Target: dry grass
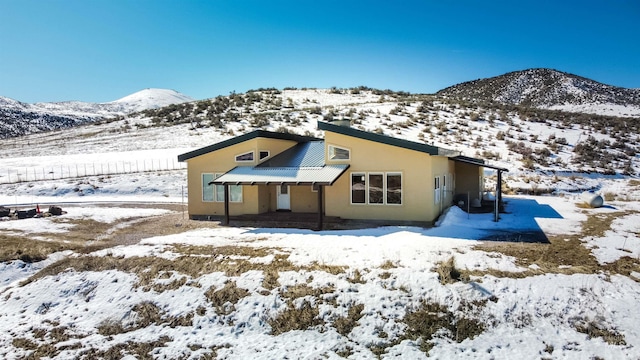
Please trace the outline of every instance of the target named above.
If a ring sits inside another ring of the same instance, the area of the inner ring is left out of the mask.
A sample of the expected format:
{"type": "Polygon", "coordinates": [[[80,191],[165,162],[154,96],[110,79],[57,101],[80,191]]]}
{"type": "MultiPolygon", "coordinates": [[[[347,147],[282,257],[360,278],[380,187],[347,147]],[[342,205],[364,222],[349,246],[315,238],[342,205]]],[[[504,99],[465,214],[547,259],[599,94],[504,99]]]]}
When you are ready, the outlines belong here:
{"type": "Polygon", "coordinates": [[[616,329],[610,329],[605,325],[600,322],[595,320],[581,319],[574,319],[573,326],[578,332],[588,335],[589,339],[597,337],[602,338],[606,342],[611,345],[627,345],[624,335],[620,334],[616,329]]]}
{"type": "MultiPolygon", "coordinates": [[[[26,262],[35,262],[43,260],[52,253],[65,250],[70,250],[81,253],[87,253],[119,245],[126,245],[138,243],[141,239],[154,236],[168,235],[205,227],[216,227],[217,223],[184,219],[180,213],[170,213],[170,214],[137,219],[133,218],[126,218],[110,224],[100,222],[90,219],[70,219],[63,216],[47,219],[51,221],[74,225],[69,230],[63,233],[44,233],[26,234],[21,236],[0,234],[0,241],[3,245],[0,249],[0,261],[22,260],[26,262]],[[45,237],[51,241],[33,240],[34,236],[45,237]],[[121,229],[116,226],[123,224],[129,224],[121,229]]],[[[159,207],[176,210],[176,205],[163,205],[159,207]]],[[[140,204],[135,207],[146,207],[140,204]]],[[[118,205],[123,208],[128,205],[118,205]]],[[[152,207],[159,208],[158,204],[152,207]]],[[[73,211],[72,206],[68,211],[73,211]]]]}
{"type": "Polygon", "coordinates": [[[217,289],[214,287],[209,288],[205,293],[205,297],[211,302],[214,307],[217,314],[220,315],[228,315],[235,311],[235,305],[242,299],[250,294],[249,290],[237,287],[236,283],[232,281],[228,281],[223,288],[217,289]]]}
{"type": "Polygon", "coordinates": [[[314,307],[309,301],[303,301],[301,305],[297,307],[291,302],[287,303],[287,308],[276,316],[267,320],[267,321],[271,328],[271,335],[276,336],[294,330],[306,330],[312,327],[323,324],[323,322],[319,317],[319,311],[317,303],[314,307]]]}
{"type": "Polygon", "coordinates": [[[28,263],[41,261],[47,258],[47,256],[55,252],[67,250],[72,250],[77,251],[80,247],[75,244],[35,240],[22,236],[13,236],[0,234],[0,242],[2,245],[0,248],[0,262],[5,262],[15,260],[21,260],[28,263]]]}
{"type": "Polygon", "coordinates": [[[120,359],[130,355],[138,359],[145,360],[149,359],[150,360],[154,358],[151,352],[158,347],[164,347],[166,343],[167,343],[173,340],[167,336],[161,336],[158,340],[146,342],[137,342],[129,341],[125,343],[117,344],[106,350],[100,350],[93,348],[82,351],[80,355],[80,359],[120,359]]]}
{"type": "Polygon", "coordinates": [[[333,321],[333,325],[337,332],[343,336],[347,336],[358,324],[360,319],[363,315],[362,312],[364,309],[364,304],[357,304],[349,307],[348,312],[346,316],[337,318],[333,321]]]}
{"type": "Polygon", "coordinates": [[[592,274],[607,271],[612,274],[618,274],[629,276],[632,271],[640,271],[640,260],[624,257],[612,263],[601,265],[592,254],[590,250],[585,247],[582,239],[589,237],[601,237],[605,236],[606,231],[611,229],[612,222],[619,217],[636,213],[636,211],[618,212],[608,213],[587,213],[587,220],[582,223],[580,234],[549,236],[549,244],[528,243],[485,242],[474,249],[490,252],[497,252],[516,258],[516,265],[527,268],[532,265],[536,265],[535,269],[531,268],[523,272],[508,272],[492,270],[484,271],[462,272],[468,275],[474,275],[481,276],[485,274],[489,274],[499,277],[513,277],[518,278],[547,273],[573,274],[580,273],[592,274]]]}
{"type": "Polygon", "coordinates": [[[460,281],[467,281],[468,277],[455,267],[455,262],[453,256],[446,261],[439,263],[436,269],[439,277],[440,283],[444,285],[460,281]]]}
{"type": "Polygon", "coordinates": [[[407,325],[407,330],[405,334],[405,338],[420,341],[420,347],[423,352],[428,353],[433,346],[432,339],[436,336],[440,336],[445,337],[457,342],[461,342],[466,339],[475,337],[485,331],[485,325],[481,322],[473,318],[465,317],[458,317],[443,305],[431,302],[422,301],[419,307],[408,312],[402,321],[407,325]]]}
{"type": "Polygon", "coordinates": [[[313,297],[317,299],[321,299],[324,295],[329,294],[333,294],[336,290],[334,286],[330,286],[318,288],[311,287],[306,284],[298,284],[293,286],[289,286],[281,289],[280,294],[282,297],[288,300],[294,300],[300,298],[309,296],[313,297]]]}
{"type": "Polygon", "coordinates": [[[134,323],[130,324],[124,324],[120,321],[112,319],[107,319],[101,322],[97,328],[98,333],[104,336],[112,336],[129,332],[144,328],[153,325],[167,325],[172,328],[180,326],[193,326],[193,312],[182,316],[169,316],[160,308],[154,303],[149,301],[144,301],[135,305],[131,310],[136,314],[134,323]]]}

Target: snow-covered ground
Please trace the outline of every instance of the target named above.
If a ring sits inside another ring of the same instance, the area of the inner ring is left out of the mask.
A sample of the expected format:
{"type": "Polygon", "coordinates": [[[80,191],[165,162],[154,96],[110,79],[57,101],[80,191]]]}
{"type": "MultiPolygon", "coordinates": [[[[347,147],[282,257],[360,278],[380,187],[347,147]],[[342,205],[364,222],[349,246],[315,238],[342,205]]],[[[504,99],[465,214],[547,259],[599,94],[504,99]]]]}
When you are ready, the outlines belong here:
{"type": "MultiPolygon", "coordinates": [[[[508,196],[507,211],[496,224],[490,214],[466,214],[454,206],[435,228],[397,227],[318,232],[298,229],[217,227],[186,231],[172,235],[147,237],[137,244],[104,249],[89,255],[122,260],[152,258],[165,269],[151,280],[152,290],[139,285],[141,274],[118,268],[100,271],[66,270],[23,285],[19,283],[59,258],[88,256],[68,252],[55,254],[40,263],[8,262],[0,265],[0,357],[10,359],[23,357],[43,344],[54,344],[56,360],[105,355],[114,348],[122,358],[134,358],[133,344],[154,344],[145,349],[152,358],[199,358],[214,351],[219,359],[328,358],[405,358],[418,359],[427,357],[416,340],[404,337],[408,327],[404,317],[419,308],[423,301],[442,304],[455,316],[462,316],[464,307],[479,304],[473,315],[486,327],[479,335],[458,342],[444,332],[432,339],[434,346],[427,354],[433,358],[526,359],[552,358],[561,359],[586,358],[623,359],[640,358],[637,300],[640,295],[640,285],[634,277],[605,273],[564,275],[551,273],[524,277],[498,277],[489,273],[461,282],[442,284],[435,269],[452,257],[458,269],[520,273],[528,269],[517,265],[515,258],[500,253],[474,249],[487,234],[496,231],[543,231],[549,235],[574,234],[589,214],[606,215],[625,212],[600,239],[583,239],[600,261],[611,262],[623,256],[639,257],[640,243],[637,224],[638,202],[612,202],[599,209],[578,208],[579,196],[558,197],[508,196]],[[185,246],[200,249],[196,257],[229,264],[251,263],[256,267],[230,274],[222,270],[192,276],[160,264],[161,260],[179,262],[185,246]],[[276,333],[271,321],[295,307],[309,306],[317,309],[317,322],[307,328],[276,333]],[[208,291],[223,289],[231,284],[244,294],[219,309],[208,291]],[[277,285],[269,289],[265,283],[268,271],[261,268],[284,256],[292,265],[277,271],[277,285]],[[363,307],[352,331],[338,331],[337,319],[345,317],[356,304],[363,307]],[[619,340],[608,342],[601,336],[576,330],[587,325],[607,331],[619,340]],[[159,312],[158,318],[146,324],[139,306],[146,305],[159,312]],[[120,324],[124,330],[116,334],[105,333],[105,324],[120,324]],[[258,257],[244,254],[241,248],[265,252],[258,257]],[[301,287],[308,290],[297,297],[288,292],[301,287]],[[619,250],[623,238],[629,252],[619,250]],[[236,255],[223,255],[236,248],[236,255]]],[[[68,213],[57,219],[91,219],[112,224],[123,218],[161,215],[167,210],[130,207],[98,208],[85,205],[67,206],[68,213]]],[[[0,222],[0,234],[29,232],[30,222],[39,222],[39,234],[69,231],[71,225],[52,218],[0,222]]],[[[141,195],[130,195],[133,202],[141,195]]],[[[85,195],[86,202],[95,198],[85,195]]]]}

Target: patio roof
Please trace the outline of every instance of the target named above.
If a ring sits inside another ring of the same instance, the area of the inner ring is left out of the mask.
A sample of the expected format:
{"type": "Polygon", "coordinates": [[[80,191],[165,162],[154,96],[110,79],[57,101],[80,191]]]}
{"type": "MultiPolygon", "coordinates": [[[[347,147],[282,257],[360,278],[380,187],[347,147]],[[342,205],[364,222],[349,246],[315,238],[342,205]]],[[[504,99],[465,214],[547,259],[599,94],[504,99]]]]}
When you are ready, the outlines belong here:
{"type": "Polygon", "coordinates": [[[342,163],[342,165],[327,165],[319,167],[237,167],[214,180],[211,184],[230,185],[258,185],[262,184],[267,185],[271,184],[284,185],[332,185],[350,166],[342,163]]]}
{"type": "Polygon", "coordinates": [[[336,165],[325,165],[324,148],[324,141],[308,141],[296,145],[254,167],[246,166],[238,166],[214,180],[212,184],[243,185],[271,184],[290,185],[332,185],[346,170],[350,166],[346,164],[336,165]]]}
{"type": "Polygon", "coordinates": [[[464,156],[457,156],[453,157],[450,157],[451,160],[459,162],[478,166],[486,168],[497,170],[501,172],[508,172],[508,169],[499,167],[493,165],[487,164],[482,159],[478,159],[464,156]]]}

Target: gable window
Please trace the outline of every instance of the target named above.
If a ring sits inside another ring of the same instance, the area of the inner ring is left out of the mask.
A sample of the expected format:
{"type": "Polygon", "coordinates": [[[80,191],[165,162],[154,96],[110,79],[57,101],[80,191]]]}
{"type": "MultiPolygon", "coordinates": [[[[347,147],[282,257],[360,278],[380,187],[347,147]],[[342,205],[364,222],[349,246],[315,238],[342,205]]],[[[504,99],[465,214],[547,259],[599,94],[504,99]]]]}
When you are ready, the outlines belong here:
{"type": "Polygon", "coordinates": [[[356,204],[364,204],[366,196],[366,177],[364,173],[351,173],[351,203],[356,204]]]}
{"type": "Polygon", "coordinates": [[[402,177],[400,173],[387,173],[386,178],[386,204],[395,204],[399,205],[402,204],[402,177]]]}
{"type": "Polygon", "coordinates": [[[440,193],[441,195],[440,188],[440,177],[435,177],[434,186],[434,202],[437,204],[441,203],[440,202],[440,193]]]}
{"type": "Polygon", "coordinates": [[[254,153],[255,152],[251,151],[249,152],[248,152],[235,156],[235,161],[238,162],[252,162],[254,159],[254,153]]]}
{"type": "Polygon", "coordinates": [[[210,182],[214,180],[214,174],[210,173],[203,173],[202,176],[202,201],[205,202],[213,202],[214,200],[214,186],[213,184],[209,185],[210,182]]]}
{"type": "Polygon", "coordinates": [[[349,160],[350,158],[350,150],[343,148],[331,145],[329,145],[328,148],[328,156],[330,160],[349,160]]]}
{"type": "Polygon", "coordinates": [[[379,174],[369,173],[369,204],[384,204],[384,193],[383,174],[379,174]]]}
{"type": "Polygon", "coordinates": [[[262,160],[268,158],[270,156],[270,152],[266,150],[263,150],[259,151],[259,160],[262,160]]]}

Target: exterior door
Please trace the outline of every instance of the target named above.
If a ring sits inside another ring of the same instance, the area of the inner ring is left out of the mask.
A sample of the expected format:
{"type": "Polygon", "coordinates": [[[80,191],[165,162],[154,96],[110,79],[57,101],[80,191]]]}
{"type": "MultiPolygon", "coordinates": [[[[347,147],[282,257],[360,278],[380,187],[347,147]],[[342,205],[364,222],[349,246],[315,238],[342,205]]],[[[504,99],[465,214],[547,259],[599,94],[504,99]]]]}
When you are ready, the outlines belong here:
{"type": "Polygon", "coordinates": [[[290,204],[290,189],[288,185],[281,185],[277,186],[277,210],[289,210],[291,209],[290,204]]]}

